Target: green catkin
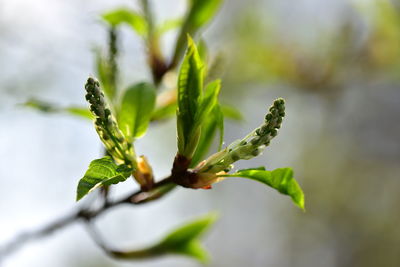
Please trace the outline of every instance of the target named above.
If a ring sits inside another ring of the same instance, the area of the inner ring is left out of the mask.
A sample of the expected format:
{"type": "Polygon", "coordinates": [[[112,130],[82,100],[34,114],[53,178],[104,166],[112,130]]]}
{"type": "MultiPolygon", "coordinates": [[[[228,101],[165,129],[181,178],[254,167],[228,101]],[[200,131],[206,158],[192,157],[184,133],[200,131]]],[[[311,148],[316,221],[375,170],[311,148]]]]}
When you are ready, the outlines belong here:
{"type": "Polygon", "coordinates": [[[278,134],[278,129],[280,129],[283,118],[285,115],[285,101],[281,98],[275,100],[273,104],[269,109],[268,115],[266,113],[264,124],[256,129],[243,139],[235,141],[224,150],[224,153],[220,153],[219,157],[212,156],[203,163],[196,171],[201,172],[215,173],[226,170],[233,163],[241,159],[247,160],[252,158],[261,154],[265,147],[269,145],[271,140],[278,134]]]}
{"type": "Polygon", "coordinates": [[[103,92],[101,91],[99,82],[93,78],[89,77],[85,86],[86,91],[87,93],[85,97],[88,102],[89,102],[91,111],[95,117],[95,128],[101,140],[110,154],[117,161],[124,162],[128,162],[134,167],[136,166],[135,155],[132,145],[128,142],[123,134],[118,127],[118,124],[106,102],[103,92]]]}

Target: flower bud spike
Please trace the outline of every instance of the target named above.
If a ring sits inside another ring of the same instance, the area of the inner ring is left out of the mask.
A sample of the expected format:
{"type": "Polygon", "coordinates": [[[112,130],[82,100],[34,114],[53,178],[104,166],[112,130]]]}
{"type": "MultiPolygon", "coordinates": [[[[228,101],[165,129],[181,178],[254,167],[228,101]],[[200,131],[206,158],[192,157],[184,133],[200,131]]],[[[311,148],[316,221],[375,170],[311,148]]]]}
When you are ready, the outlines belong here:
{"type": "Polygon", "coordinates": [[[237,140],[228,146],[225,150],[221,151],[218,157],[212,156],[200,165],[194,169],[196,172],[217,173],[221,171],[226,171],[231,164],[241,159],[247,160],[252,158],[261,154],[264,148],[269,145],[271,140],[278,134],[278,130],[281,126],[282,120],[285,113],[285,103],[283,99],[279,98],[274,101],[268,112],[265,116],[264,124],[257,128],[241,140],[237,140]]]}
{"type": "Polygon", "coordinates": [[[85,86],[86,91],[87,93],[85,97],[90,105],[90,110],[95,117],[94,124],[95,124],[95,128],[100,138],[110,155],[118,162],[123,163],[129,162],[133,168],[137,168],[136,158],[133,147],[127,140],[119,128],[116,120],[112,114],[100,86],[99,82],[93,78],[89,77],[85,86]]]}

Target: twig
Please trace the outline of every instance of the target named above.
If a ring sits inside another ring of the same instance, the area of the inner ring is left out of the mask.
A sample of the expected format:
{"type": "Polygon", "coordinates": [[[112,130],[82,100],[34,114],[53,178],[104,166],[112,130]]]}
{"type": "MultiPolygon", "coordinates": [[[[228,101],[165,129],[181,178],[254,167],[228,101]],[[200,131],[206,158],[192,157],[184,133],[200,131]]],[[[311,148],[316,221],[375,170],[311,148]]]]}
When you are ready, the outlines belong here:
{"type": "Polygon", "coordinates": [[[46,226],[39,229],[26,232],[22,233],[18,235],[6,244],[0,248],[0,261],[4,259],[8,255],[14,252],[20,248],[24,244],[32,240],[41,238],[51,234],[56,231],[77,221],[79,218],[80,210],[64,216],[58,219],[51,223],[46,226]]]}
{"type": "Polygon", "coordinates": [[[156,33],[154,22],[153,11],[151,5],[148,0],[142,0],[141,2],[142,10],[148,26],[147,40],[148,58],[149,65],[152,73],[154,83],[157,87],[164,76],[170,69],[167,64],[159,44],[159,37],[156,33]]]}
{"type": "Polygon", "coordinates": [[[86,229],[91,238],[102,251],[107,254],[107,255],[116,259],[133,259],[137,260],[152,257],[158,257],[164,254],[160,251],[151,246],[146,248],[140,249],[128,250],[126,251],[114,249],[107,245],[107,242],[103,238],[100,232],[97,230],[95,225],[91,222],[87,220],[86,224],[86,229]]]}
{"type": "Polygon", "coordinates": [[[104,203],[104,205],[94,211],[87,208],[81,208],[76,211],[61,217],[53,222],[44,227],[23,233],[20,234],[4,245],[0,247],[0,262],[7,256],[8,256],[19,249],[29,241],[35,240],[49,235],[56,231],[61,229],[75,222],[83,220],[87,222],[97,218],[106,211],[122,204],[130,204],[137,205],[146,203],[160,198],[172,190],[175,186],[170,177],[168,177],[160,181],[154,185],[153,189],[147,192],[140,190],[130,194],[118,200],[104,203]]]}

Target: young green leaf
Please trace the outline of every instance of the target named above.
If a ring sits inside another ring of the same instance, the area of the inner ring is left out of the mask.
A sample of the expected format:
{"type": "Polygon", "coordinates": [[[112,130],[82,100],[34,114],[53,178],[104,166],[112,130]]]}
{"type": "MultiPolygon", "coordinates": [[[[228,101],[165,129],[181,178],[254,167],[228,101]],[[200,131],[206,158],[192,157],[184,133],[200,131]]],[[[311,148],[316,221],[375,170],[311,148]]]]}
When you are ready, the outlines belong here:
{"type": "Polygon", "coordinates": [[[166,20],[159,25],[156,30],[157,35],[159,35],[159,36],[171,30],[173,30],[181,26],[183,21],[182,18],[176,18],[174,19],[170,19],[166,20]]]}
{"type": "Polygon", "coordinates": [[[268,171],[258,168],[254,169],[250,169],[240,170],[237,172],[232,174],[222,175],[220,176],[227,177],[240,177],[247,178],[258,181],[267,185],[277,190],[281,193],[290,196],[295,204],[304,210],[304,195],[302,190],[299,185],[293,177],[293,170],[290,168],[282,168],[276,169],[272,171],[268,171]]]}
{"type": "Polygon", "coordinates": [[[239,121],[243,120],[243,116],[241,112],[235,107],[230,105],[221,105],[221,109],[223,114],[226,118],[234,120],[239,121]]]}
{"type": "Polygon", "coordinates": [[[148,127],[154,109],[156,96],[155,88],[151,84],[145,83],[139,83],[128,88],[123,96],[122,101],[120,106],[119,117],[118,123],[121,130],[124,134],[127,139],[131,140],[134,138],[138,138],[144,135],[148,127]]]}
{"type": "Polygon", "coordinates": [[[70,114],[73,115],[83,118],[90,119],[91,121],[94,117],[90,111],[85,107],[81,107],[69,106],[71,107],[66,107],[64,110],[70,114]]]}
{"type": "Polygon", "coordinates": [[[156,104],[154,112],[153,112],[151,120],[153,121],[160,120],[165,120],[176,116],[177,104],[177,93],[178,95],[176,88],[172,89],[166,90],[157,95],[156,104]]]}
{"type": "Polygon", "coordinates": [[[225,59],[223,54],[220,52],[209,60],[209,66],[207,70],[206,79],[207,82],[214,80],[224,75],[226,64],[225,59]]]}
{"type": "Polygon", "coordinates": [[[224,138],[224,115],[223,113],[220,105],[216,105],[215,110],[216,111],[212,113],[215,114],[216,118],[217,125],[219,132],[219,138],[218,147],[218,151],[221,151],[222,149],[224,138]]]}
{"type": "Polygon", "coordinates": [[[206,24],[209,20],[213,18],[220,5],[222,2],[222,0],[191,0],[191,5],[190,9],[189,14],[187,17],[186,22],[189,26],[189,28],[196,30],[206,24]]]}
{"type": "Polygon", "coordinates": [[[96,188],[100,187],[102,185],[107,185],[116,184],[125,181],[131,174],[132,170],[125,165],[119,165],[115,164],[111,158],[107,156],[100,159],[93,160],[90,164],[88,169],[85,174],[80,180],[78,184],[77,191],[77,195],[76,200],[78,201],[96,188]]]}
{"type": "Polygon", "coordinates": [[[89,119],[93,119],[94,117],[88,109],[84,107],[73,106],[65,107],[60,107],[52,103],[47,102],[40,100],[34,99],[32,99],[22,104],[24,106],[38,110],[45,113],[65,113],[79,117],[89,119]]]}
{"type": "Polygon", "coordinates": [[[201,245],[198,239],[202,236],[207,229],[215,222],[217,218],[216,214],[213,213],[197,219],[176,229],[166,236],[154,249],[163,253],[169,253],[180,254],[192,257],[202,262],[206,262],[208,259],[208,255],[204,248],[201,245]]]}
{"type": "Polygon", "coordinates": [[[161,107],[156,107],[151,117],[151,121],[155,121],[164,120],[172,117],[175,116],[177,107],[177,105],[174,101],[173,103],[170,103],[165,106],[161,107]]]}
{"type": "Polygon", "coordinates": [[[206,117],[201,129],[201,136],[190,166],[191,167],[195,166],[203,159],[204,159],[208,152],[214,139],[216,132],[218,131],[220,132],[219,139],[218,150],[220,150],[223,142],[224,120],[223,115],[221,109],[219,105],[215,105],[209,116],[206,117]]]}
{"type": "MultiPolygon", "coordinates": [[[[208,58],[209,54],[209,50],[207,44],[203,38],[199,38],[201,39],[198,41],[197,49],[198,47],[199,54],[202,61],[207,63],[208,58]]],[[[205,76],[207,76],[207,72],[206,70],[205,76]]]]}
{"type": "MultiPolygon", "coordinates": [[[[215,80],[207,85],[203,96],[202,88],[203,72],[204,68],[195,45],[189,37],[189,44],[188,51],[181,68],[178,87],[178,110],[177,114],[178,120],[178,153],[190,159],[195,156],[194,162],[198,162],[207,151],[213,139],[217,127],[223,131],[223,116],[221,112],[215,114],[211,114],[211,110],[219,111],[216,107],[218,104],[218,97],[221,86],[220,80],[215,80]],[[193,55],[197,58],[191,62],[191,51],[194,51],[193,55]]],[[[222,134],[220,139],[222,143],[222,134]]]]}
{"type": "Polygon", "coordinates": [[[130,26],[136,31],[139,35],[144,36],[147,34],[148,26],[146,21],[143,16],[136,12],[132,10],[124,8],[120,8],[103,14],[102,18],[113,27],[115,27],[123,23],[125,23],[130,26]]]}
{"type": "Polygon", "coordinates": [[[196,120],[195,120],[199,111],[200,103],[202,97],[203,77],[203,64],[200,58],[197,48],[192,39],[188,37],[189,43],[187,51],[179,73],[178,82],[178,102],[177,117],[178,139],[178,150],[180,154],[189,158],[191,157],[197,144],[199,136],[199,129],[195,129],[196,120]]]}
{"type": "Polygon", "coordinates": [[[172,62],[172,65],[176,65],[181,57],[183,53],[184,49],[186,45],[186,35],[188,34],[192,36],[196,34],[198,30],[214,17],[216,13],[222,2],[222,0],[191,0],[188,12],[184,21],[179,37],[178,37],[172,62]]]}
{"type": "Polygon", "coordinates": [[[56,106],[57,105],[41,100],[35,99],[31,99],[20,105],[27,107],[35,109],[45,113],[56,113],[60,111],[60,107],[56,106]]]}
{"type": "Polygon", "coordinates": [[[207,262],[209,258],[208,253],[200,243],[199,239],[204,233],[215,221],[217,216],[213,213],[212,213],[179,227],[167,235],[165,238],[153,245],[143,249],[125,251],[112,249],[107,248],[103,243],[99,244],[111,255],[120,259],[142,259],[162,256],[168,254],[178,254],[194,258],[203,263],[207,262]]]}
{"type": "Polygon", "coordinates": [[[221,85],[221,84],[220,80],[217,80],[210,83],[206,86],[204,96],[195,117],[196,126],[201,126],[202,122],[204,121],[205,117],[209,115],[211,110],[218,104],[218,96],[220,91],[221,85]]]}

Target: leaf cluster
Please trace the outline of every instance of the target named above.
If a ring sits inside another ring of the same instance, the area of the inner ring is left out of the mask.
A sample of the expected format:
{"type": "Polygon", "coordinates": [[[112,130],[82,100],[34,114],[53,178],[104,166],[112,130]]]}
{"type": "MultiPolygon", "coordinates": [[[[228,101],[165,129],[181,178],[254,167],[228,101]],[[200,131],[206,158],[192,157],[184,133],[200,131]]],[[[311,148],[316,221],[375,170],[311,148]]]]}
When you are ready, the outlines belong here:
{"type": "MultiPolygon", "coordinates": [[[[229,177],[239,177],[255,180],[291,197],[295,204],[304,210],[304,196],[300,187],[293,177],[293,171],[289,168],[282,168],[270,171],[263,168],[241,170],[231,173],[234,163],[239,160],[247,160],[259,155],[277,134],[285,114],[284,99],[277,99],[270,108],[262,125],[245,137],[223,148],[224,117],[240,120],[242,116],[234,107],[221,104],[218,97],[222,86],[221,79],[210,79],[215,76],[207,61],[207,49],[203,39],[196,43],[193,39],[214,16],[221,4],[221,0],[190,0],[186,15],[182,18],[175,18],[156,25],[149,1],[142,0],[142,9],[138,11],[127,8],[120,8],[104,13],[101,17],[108,27],[108,45],[106,54],[99,50],[96,53],[97,74],[99,81],[90,76],[85,86],[89,110],[78,107],[61,108],[53,104],[37,100],[28,101],[25,105],[48,113],[63,112],[91,119],[105,149],[105,156],[92,161],[77,186],[77,201],[98,188],[107,193],[113,185],[126,181],[131,175],[142,189],[136,197],[142,197],[147,201],[153,200],[169,192],[177,185],[194,189],[202,188],[209,189],[215,183],[229,177]],[[135,142],[144,137],[152,122],[169,119],[176,115],[177,137],[177,151],[170,176],[159,182],[155,181],[151,164],[145,156],[136,153],[135,142]],[[149,67],[153,80],[136,82],[121,90],[118,61],[119,51],[119,41],[118,28],[128,26],[144,40],[147,50],[149,67]],[[178,29],[174,53],[166,60],[160,48],[160,39],[163,34],[172,29],[178,29]],[[167,74],[177,74],[177,82],[173,85],[167,85],[163,80],[167,74]],[[206,158],[214,143],[218,144],[216,151],[206,158]]],[[[121,258],[143,258],[162,255],[169,253],[191,256],[203,262],[208,258],[198,239],[215,220],[215,215],[209,215],[186,225],[172,232],[155,245],[142,250],[124,251],[111,250],[102,245],[111,255],[121,258]]],[[[108,204],[108,195],[104,193],[104,205],[108,204]]]]}

